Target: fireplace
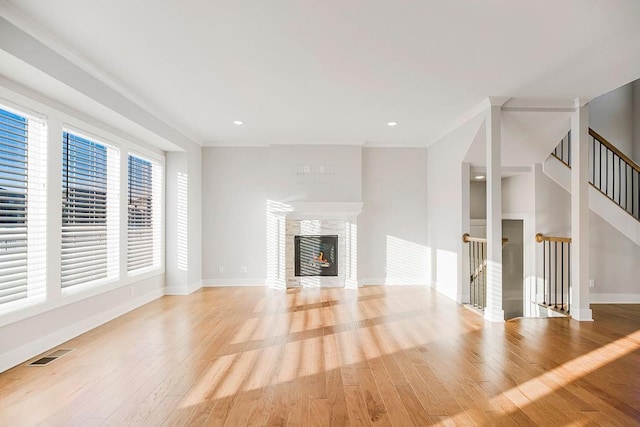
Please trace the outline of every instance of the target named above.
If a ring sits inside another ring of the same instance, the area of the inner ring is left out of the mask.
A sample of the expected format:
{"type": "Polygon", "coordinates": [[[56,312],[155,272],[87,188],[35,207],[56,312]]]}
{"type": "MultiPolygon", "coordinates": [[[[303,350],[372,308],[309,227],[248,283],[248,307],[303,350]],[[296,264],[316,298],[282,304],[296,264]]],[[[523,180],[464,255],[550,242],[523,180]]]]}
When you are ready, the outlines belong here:
{"type": "Polygon", "coordinates": [[[295,244],[295,276],[338,276],[338,235],[296,235],[294,240],[295,244]]]}
{"type": "Polygon", "coordinates": [[[358,288],[357,269],[357,230],[356,219],[362,210],[362,202],[283,202],[267,201],[267,285],[278,289],[295,288],[314,288],[337,287],[353,289],[358,288]],[[321,250],[323,262],[317,259],[314,264],[314,256],[319,258],[321,250]]]}

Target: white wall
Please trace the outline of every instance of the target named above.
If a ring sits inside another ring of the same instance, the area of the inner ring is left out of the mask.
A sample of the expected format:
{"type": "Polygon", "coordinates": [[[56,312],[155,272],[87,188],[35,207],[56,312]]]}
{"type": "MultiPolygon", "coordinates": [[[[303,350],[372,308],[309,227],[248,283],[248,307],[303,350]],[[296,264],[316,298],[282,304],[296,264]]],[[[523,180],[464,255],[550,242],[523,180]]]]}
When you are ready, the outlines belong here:
{"type": "Polygon", "coordinates": [[[167,276],[166,293],[173,295],[187,295],[202,287],[202,228],[201,217],[202,213],[201,166],[202,149],[197,145],[186,151],[167,153],[167,193],[166,214],[167,264],[167,276]]]}
{"type": "Polygon", "coordinates": [[[632,159],[638,164],[640,164],[640,78],[633,83],[633,142],[634,146],[633,148],[632,159]]]}
{"type": "Polygon", "coordinates": [[[591,291],[591,301],[604,303],[627,302],[640,303],[640,264],[640,247],[633,242],[595,213],[591,212],[589,220],[591,229],[590,264],[591,271],[590,277],[595,280],[595,286],[591,291]]]}
{"type": "MultiPolygon", "coordinates": [[[[92,119],[90,123],[68,113],[71,109],[60,110],[57,103],[39,95],[37,101],[31,97],[31,92],[12,84],[11,89],[0,85],[0,103],[10,103],[14,108],[25,109],[46,116],[49,129],[49,151],[47,177],[47,298],[44,302],[0,316],[0,372],[7,369],[137,307],[162,296],[164,292],[165,272],[164,267],[139,275],[128,275],[126,267],[126,257],[120,257],[119,279],[103,285],[81,289],[66,293],[60,292],[60,272],[61,182],[62,149],[58,144],[62,143],[61,133],[63,126],[71,126],[119,148],[121,158],[120,165],[126,165],[126,157],[130,149],[160,161],[164,154],[148,145],[133,144],[120,132],[112,132],[110,127],[92,119]]],[[[120,194],[121,213],[120,254],[126,254],[126,204],[126,194],[120,194]]],[[[121,190],[126,187],[126,169],[121,171],[121,190]]]]}
{"type": "Polygon", "coordinates": [[[267,202],[346,202],[361,201],[362,174],[362,148],[353,146],[304,146],[277,145],[268,147],[250,147],[238,148],[208,147],[203,149],[202,164],[203,230],[203,271],[204,283],[208,285],[257,285],[264,284],[266,277],[267,244],[266,217],[267,202]]]}
{"type": "Polygon", "coordinates": [[[358,146],[309,146],[275,145],[268,148],[268,196],[270,200],[281,202],[295,201],[300,202],[360,202],[362,189],[362,148],[358,146]]]}
{"type": "Polygon", "coordinates": [[[368,148],[363,150],[362,183],[363,211],[358,220],[358,270],[361,284],[429,284],[428,269],[429,254],[427,248],[427,149],[393,148],[368,148]]]}
{"type": "Polygon", "coordinates": [[[502,213],[533,213],[534,207],[534,173],[525,173],[509,177],[502,178],[502,213]]]}
{"type": "MultiPolygon", "coordinates": [[[[267,147],[232,148],[208,147],[203,149],[202,165],[203,246],[203,274],[205,285],[261,285],[266,280],[266,214],[267,202],[364,202],[363,211],[357,220],[359,245],[358,256],[358,277],[380,282],[428,284],[426,245],[427,241],[426,216],[426,149],[390,149],[385,148],[365,149],[350,146],[320,147],[296,146],[273,146],[267,147]],[[247,267],[247,273],[240,273],[240,267],[247,267]],[[304,166],[310,166],[308,174],[304,172],[304,166]],[[325,172],[321,172],[320,166],[325,166],[325,172]]],[[[360,280],[365,284],[373,284],[368,280],[360,280]]]]}
{"type": "MultiPolygon", "coordinates": [[[[427,198],[428,246],[431,258],[430,273],[432,284],[438,292],[456,301],[462,301],[462,234],[469,231],[467,225],[463,226],[463,215],[467,216],[465,221],[468,222],[469,210],[463,210],[463,203],[469,203],[469,193],[463,194],[463,170],[462,163],[475,137],[482,128],[484,115],[480,114],[434,144],[428,147],[427,158],[427,198]]],[[[465,180],[469,180],[468,171],[464,175],[465,180]]]]}
{"type": "Polygon", "coordinates": [[[182,204],[178,201],[179,186],[178,179],[178,174],[187,174],[187,157],[185,152],[168,152],[166,159],[166,194],[167,198],[165,207],[166,247],[166,284],[169,289],[168,293],[183,294],[188,294],[188,270],[185,264],[188,253],[185,252],[187,246],[183,243],[187,238],[187,231],[184,224],[178,225],[178,210],[183,208],[182,204]]]}
{"type": "Polygon", "coordinates": [[[68,303],[64,301],[50,302],[44,307],[47,311],[0,327],[0,373],[8,369],[94,328],[164,295],[164,274],[141,279],[124,286],[118,286],[99,294],[80,299],[76,298],[76,302],[68,303]],[[134,289],[133,296],[130,289],[134,289]]]}
{"type": "Polygon", "coordinates": [[[545,235],[565,237],[570,237],[571,233],[571,222],[570,218],[571,212],[570,194],[550,178],[543,172],[541,164],[535,164],[535,211],[536,233],[541,233],[545,235]]]}
{"type": "Polygon", "coordinates": [[[593,129],[624,153],[631,157],[633,152],[634,139],[633,132],[633,116],[634,96],[633,83],[630,83],[603,95],[589,102],[589,127],[593,129]]]}
{"type": "MultiPolygon", "coordinates": [[[[590,278],[595,279],[596,287],[590,290],[591,302],[640,302],[640,290],[635,279],[640,276],[640,247],[592,211],[590,215],[590,278]]],[[[570,214],[571,210],[570,199],[570,194],[543,172],[541,165],[536,165],[535,183],[536,187],[536,231],[547,235],[558,236],[570,236],[571,231],[570,214]]],[[[542,277],[542,265],[539,261],[536,266],[538,277],[542,277]]],[[[541,259],[541,245],[537,245],[538,259],[541,259]]]]}
{"type": "Polygon", "coordinates": [[[268,178],[268,163],[269,149],[265,147],[232,148],[214,147],[203,148],[202,165],[202,250],[203,276],[206,284],[215,285],[263,284],[266,277],[266,215],[268,178]],[[239,273],[242,266],[247,267],[247,273],[239,273]]]}
{"type": "Polygon", "coordinates": [[[470,219],[486,219],[486,181],[470,181],[470,219]]]}

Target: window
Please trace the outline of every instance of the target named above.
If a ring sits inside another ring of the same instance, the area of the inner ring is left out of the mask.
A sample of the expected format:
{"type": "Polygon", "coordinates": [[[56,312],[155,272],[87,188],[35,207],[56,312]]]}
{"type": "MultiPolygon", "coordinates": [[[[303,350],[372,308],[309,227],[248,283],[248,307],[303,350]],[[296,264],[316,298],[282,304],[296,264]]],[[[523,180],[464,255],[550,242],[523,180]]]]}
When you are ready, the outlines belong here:
{"type": "Polygon", "coordinates": [[[103,279],[117,278],[119,265],[118,244],[118,178],[119,162],[117,149],[65,130],[63,134],[62,233],[62,264],[61,285],[63,289],[77,285],[94,282],[103,279]]]}
{"type": "Polygon", "coordinates": [[[20,304],[43,298],[46,278],[46,188],[46,124],[42,120],[2,107],[0,111],[0,312],[20,304]]]}
{"type": "Polygon", "coordinates": [[[162,170],[158,163],[132,155],[128,155],[128,224],[127,265],[128,272],[150,267],[158,267],[161,263],[161,232],[162,206],[161,202],[162,186],[162,170]]]}

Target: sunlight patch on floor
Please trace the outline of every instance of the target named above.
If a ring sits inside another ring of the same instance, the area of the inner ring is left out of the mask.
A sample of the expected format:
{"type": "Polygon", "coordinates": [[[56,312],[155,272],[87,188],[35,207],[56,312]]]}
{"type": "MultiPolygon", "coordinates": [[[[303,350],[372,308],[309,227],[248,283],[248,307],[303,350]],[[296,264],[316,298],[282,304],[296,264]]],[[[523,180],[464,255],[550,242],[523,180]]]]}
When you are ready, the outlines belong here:
{"type": "MultiPolygon", "coordinates": [[[[492,398],[489,403],[491,405],[498,404],[506,398],[513,403],[512,407],[507,409],[506,413],[513,413],[548,396],[558,390],[567,386],[573,382],[582,378],[640,349],[640,330],[583,355],[577,357],[549,371],[522,383],[492,398]]],[[[441,422],[451,422],[458,424],[466,420],[466,414],[463,412],[446,418],[441,422]]],[[[567,425],[583,425],[590,424],[590,419],[574,421],[567,425]]]]}

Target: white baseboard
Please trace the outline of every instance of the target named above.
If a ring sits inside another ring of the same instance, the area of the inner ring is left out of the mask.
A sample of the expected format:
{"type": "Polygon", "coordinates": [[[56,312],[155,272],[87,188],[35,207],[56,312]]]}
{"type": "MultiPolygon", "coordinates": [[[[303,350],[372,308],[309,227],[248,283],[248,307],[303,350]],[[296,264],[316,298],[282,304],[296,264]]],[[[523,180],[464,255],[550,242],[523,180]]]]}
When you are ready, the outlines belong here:
{"type": "Polygon", "coordinates": [[[360,278],[362,279],[358,279],[358,286],[362,287],[363,286],[375,286],[384,285],[385,283],[385,278],[360,278]]]}
{"type": "Polygon", "coordinates": [[[394,286],[398,285],[407,286],[422,286],[429,287],[429,281],[422,278],[397,278],[387,277],[385,278],[366,278],[358,279],[359,286],[370,286],[375,285],[394,286]]]}
{"type": "Polygon", "coordinates": [[[389,286],[403,285],[404,286],[422,286],[429,287],[429,282],[427,279],[419,277],[403,277],[399,278],[387,277],[385,280],[384,285],[389,286]]]}
{"type": "Polygon", "coordinates": [[[188,286],[171,286],[165,287],[164,294],[170,296],[183,295],[189,295],[203,287],[203,280],[200,280],[188,286]]]}
{"type": "Polygon", "coordinates": [[[590,293],[590,302],[594,304],[640,304],[640,294],[602,294],[590,293]]]}
{"type": "Polygon", "coordinates": [[[257,286],[265,286],[265,278],[230,278],[228,279],[207,279],[203,280],[203,287],[234,287],[257,286]]]}
{"type": "Polygon", "coordinates": [[[149,292],[135,299],[127,301],[117,306],[76,323],[74,323],[62,329],[33,341],[23,346],[11,350],[0,355],[0,372],[3,372],[63,343],[133,310],[163,296],[164,294],[163,289],[158,289],[149,292]]]}

